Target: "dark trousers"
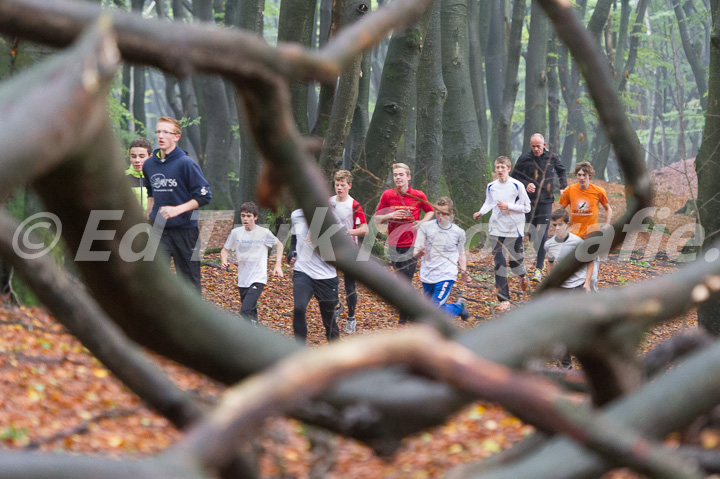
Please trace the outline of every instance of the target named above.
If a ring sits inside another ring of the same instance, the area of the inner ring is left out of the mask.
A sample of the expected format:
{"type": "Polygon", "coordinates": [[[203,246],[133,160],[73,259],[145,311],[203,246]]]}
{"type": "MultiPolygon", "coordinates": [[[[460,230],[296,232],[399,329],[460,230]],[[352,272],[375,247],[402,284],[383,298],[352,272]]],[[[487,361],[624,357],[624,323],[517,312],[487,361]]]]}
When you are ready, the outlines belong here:
{"type": "Polygon", "coordinates": [[[339,329],[335,313],[338,302],[338,288],[339,282],[337,277],[333,278],[316,280],[304,273],[294,270],[293,277],[293,297],[294,301],[293,318],[293,330],[295,338],[299,341],[305,342],[307,338],[307,330],[306,313],[309,302],[314,295],[318,302],[323,323],[328,341],[339,339],[339,329]]]}
{"type": "MultiPolygon", "coordinates": [[[[388,254],[395,272],[406,278],[407,278],[411,283],[416,271],[418,262],[413,256],[414,250],[413,246],[390,246],[388,254]]],[[[408,321],[409,316],[401,311],[399,313],[399,323],[404,324],[408,321]]]]}
{"type": "Polygon", "coordinates": [[[533,226],[528,230],[530,239],[537,253],[536,262],[536,268],[542,269],[544,265],[545,255],[545,250],[544,246],[547,239],[547,233],[552,211],[553,203],[537,203],[530,212],[526,214],[526,223],[533,226]]]}
{"type": "Polygon", "coordinates": [[[491,236],[491,240],[494,242],[493,251],[496,288],[497,292],[497,297],[499,301],[509,301],[510,297],[508,281],[508,277],[511,272],[516,275],[521,276],[525,275],[525,270],[523,265],[524,257],[523,237],[495,237],[491,236]],[[506,267],[509,261],[509,269],[506,267]]]}
{"type": "Polygon", "coordinates": [[[165,228],[162,232],[160,242],[167,253],[174,261],[176,269],[180,273],[199,291],[201,291],[201,265],[198,252],[197,260],[192,259],[196,247],[198,247],[199,228],[165,228]]]}
{"type": "Polygon", "coordinates": [[[241,309],[240,313],[243,318],[253,321],[258,321],[257,302],[264,288],[265,284],[261,283],[254,283],[249,287],[238,287],[241,298],[241,309]]]}
{"type": "Polygon", "coordinates": [[[344,279],[346,296],[347,312],[347,318],[355,318],[356,307],[358,302],[356,288],[356,281],[354,277],[345,274],[344,279]]]}

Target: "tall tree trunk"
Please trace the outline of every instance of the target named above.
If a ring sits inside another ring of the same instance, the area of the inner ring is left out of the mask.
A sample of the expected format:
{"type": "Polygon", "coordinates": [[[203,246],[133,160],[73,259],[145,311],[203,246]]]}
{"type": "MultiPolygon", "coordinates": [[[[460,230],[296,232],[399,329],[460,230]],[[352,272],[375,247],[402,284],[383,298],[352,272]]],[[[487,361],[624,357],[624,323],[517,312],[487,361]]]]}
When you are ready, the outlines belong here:
{"type": "Polygon", "coordinates": [[[560,136],[561,132],[560,117],[560,88],[558,76],[557,43],[557,38],[554,31],[550,31],[548,41],[547,70],[548,108],[548,135],[546,142],[550,151],[555,152],[560,152],[560,136]]]}
{"type": "Polygon", "coordinates": [[[441,26],[440,15],[442,4],[441,0],[437,0],[433,3],[431,18],[423,47],[417,78],[417,153],[415,185],[424,187],[428,198],[437,198],[440,193],[440,183],[442,172],[443,149],[442,138],[443,109],[447,96],[447,92],[443,79],[441,54],[441,26]]]}
{"type": "Polygon", "coordinates": [[[706,94],[707,90],[706,74],[700,60],[699,52],[696,50],[690,40],[687,30],[687,24],[684,12],[682,8],[679,0],[672,0],[672,4],[675,14],[682,43],[683,49],[694,76],[697,85],[700,102],[704,110],[707,106],[706,94]]]}
{"type": "MultiPolygon", "coordinates": [[[[359,56],[341,73],[329,123],[320,157],[320,165],[329,179],[331,173],[341,167],[346,140],[350,130],[353,114],[358,97],[360,73],[363,57],[359,56]]],[[[338,2],[343,8],[340,26],[348,25],[360,19],[369,9],[369,5],[366,0],[344,0],[344,2],[338,2]]]]}
{"type": "Polygon", "coordinates": [[[417,90],[410,98],[411,102],[406,119],[406,123],[401,143],[400,143],[397,156],[398,161],[406,163],[410,167],[411,171],[416,172],[416,166],[417,140],[416,135],[417,113],[417,90]]]}
{"type": "MultiPolygon", "coordinates": [[[[506,30],[506,9],[504,0],[489,0],[490,21],[488,27],[488,36],[485,60],[485,67],[488,105],[491,113],[489,156],[494,157],[503,149],[497,145],[502,142],[501,135],[501,113],[503,102],[503,90],[506,85],[507,47],[508,40],[506,30]]],[[[525,13],[523,10],[522,16],[524,20],[525,13]]]]}
{"type": "Polygon", "coordinates": [[[513,5],[512,16],[507,48],[506,62],[504,66],[504,81],[501,108],[496,121],[497,135],[498,142],[497,155],[507,156],[509,159],[512,155],[512,130],[514,109],[519,87],[518,73],[522,47],[522,32],[526,7],[526,0],[514,0],[513,5]]]}
{"type": "MultiPolygon", "coordinates": [[[[383,67],[386,60],[390,40],[386,37],[374,46],[372,50],[371,81],[370,88],[371,86],[370,95],[376,98],[379,94],[382,77],[383,67]]],[[[378,8],[385,4],[387,0],[377,0],[377,4],[378,8]]]]}
{"type": "MultiPolygon", "coordinates": [[[[131,114],[132,100],[132,66],[128,63],[123,63],[122,72],[122,84],[120,100],[121,105],[131,114]]],[[[132,124],[129,120],[129,118],[122,119],[122,129],[129,131],[134,131],[132,124]]]]}
{"type": "Polygon", "coordinates": [[[471,94],[467,29],[467,0],[443,0],[441,14],[442,60],[443,78],[447,88],[448,96],[443,111],[443,168],[452,198],[455,203],[455,212],[460,221],[470,221],[472,214],[482,202],[489,175],[486,169],[486,157],[475,114],[471,94]]]}
{"type": "MultiPolygon", "coordinates": [[[[181,113],[177,117],[178,120],[185,118],[194,120],[200,117],[197,97],[195,91],[192,78],[186,77],[177,81],[182,109],[181,113]]],[[[187,146],[191,144],[196,153],[197,159],[205,157],[204,146],[201,129],[200,125],[195,123],[184,128],[185,133],[181,139],[180,146],[187,151],[191,149],[187,146]]],[[[172,9],[173,17],[176,22],[180,22],[185,21],[187,17],[185,3],[181,0],[172,0],[172,9]]],[[[173,76],[169,83],[174,84],[176,81],[173,76]]],[[[169,76],[166,74],[166,83],[167,85],[169,76]]]]}
{"type": "MultiPolygon", "coordinates": [[[[240,134],[240,151],[241,157],[240,162],[241,172],[238,187],[235,193],[235,203],[238,208],[244,202],[257,200],[256,188],[261,166],[262,158],[250,133],[242,101],[236,93],[235,98],[240,134]]],[[[239,28],[252,32],[261,37],[263,32],[263,15],[265,0],[243,0],[239,6],[239,28]]],[[[235,222],[239,225],[239,210],[235,222]]]]}
{"type": "MultiPolygon", "coordinates": [[[[133,107],[132,111],[134,120],[134,131],[138,131],[139,134],[144,134],[147,130],[145,110],[145,77],[146,67],[139,65],[133,65],[133,107]]],[[[132,11],[138,14],[143,10],[144,0],[132,0],[131,5],[132,11]]]]}
{"type": "MultiPolygon", "coordinates": [[[[616,88],[620,94],[626,89],[627,79],[633,72],[637,57],[637,51],[645,13],[648,4],[648,0],[642,0],[638,2],[635,19],[628,49],[628,57],[624,67],[616,77],[616,88]]],[[[603,180],[607,179],[606,171],[611,148],[604,133],[600,130],[602,125],[598,125],[593,143],[593,156],[592,163],[595,170],[597,178],[603,180]]]]}
{"type": "Polygon", "coordinates": [[[370,72],[372,61],[372,52],[365,52],[361,64],[361,74],[358,87],[358,96],[355,107],[350,131],[346,145],[344,165],[345,169],[352,170],[356,168],[358,164],[363,164],[365,159],[365,141],[369,125],[369,111],[370,72]]]}
{"type": "Polygon", "coordinates": [[[358,173],[358,183],[353,185],[359,197],[365,199],[369,211],[373,210],[379,198],[378,193],[384,186],[404,131],[408,112],[414,102],[410,96],[415,94],[416,75],[430,15],[426,11],[416,23],[401,31],[395,31],[390,42],[385,63],[383,67],[381,85],[365,142],[366,162],[358,173]]]}
{"type": "MultiPolygon", "coordinates": [[[[720,176],[720,150],[717,146],[720,142],[720,1],[712,0],[713,31],[710,44],[710,54],[708,92],[708,98],[702,144],[695,163],[695,168],[698,173],[698,198],[697,203],[700,222],[705,235],[702,249],[706,250],[720,236],[720,203],[717,199],[718,183],[720,176]]],[[[705,329],[716,335],[720,334],[720,300],[716,299],[705,303],[697,309],[699,322],[705,329]]]]}
{"type": "MultiPolygon", "coordinates": [[[[278,31],[278,42],[294,42],[306,47],[311,46],[313,23],[316,4],[316,0],[283,0],[281,4],[278,31]]],[[[303,134],[309,134],[309,128],[307,112],[308,106],[307,83],[294,80],[291,84],[291,98],[294,117],[299,130],[303,134]]]]}
{"type": "MultiPolygon", "coordinates": [[[[331,118],[333,111],[333,104],[336,96],[337,82],[329,84],[327,83],[321,85],[316,113],[316,119],[311,130],[312,136],[325,137],[327,131],[330,126],[331,118]]],[[[346,1],[344,0],[332,1],[330,22],[327,28],[327,36],[325,42],[341,27],[343,13],[346,1]]],[[[359,70],[359,65],[355,64],[351,68],[357,73],[359,70]]],[[[346,83],[344,85],[346,89],[350,85],[346,83]]]]}
{"type": "MultiPolygon", "coordinates": [[[[581,90],[580,83],[580,73],[576,62],[570,57],[566,46],[561,43],[557,45],[558,49],[558,74],[561,86],[561,93],[567,109],[568,123],[561,158],[565,167],[569,169],[573,161],[573,154],[576,150],[577,161],[583,161],[587,159],[588,137],[584,118],[580,103],[581,90]]],[[[584,17],[586,2],[582,0],[576,7],[577,13],[580,17],[584,17]]]]}
{"type": "MultiPolygon", "coordinates": [[[[213,191],[213,209],[233,209],[233,203],[228,174],[231,170],[230,141],[230,116],[224,82],[219,76],[197,75],[196,80],[199,94],[202,100],[200,111],[206,135],[204,155],[200,160],[203,167],[205,176],[210,184],[213,191]]],[[[193,5],[195,20],[203,22],[214,22],[213,0],[194,0],[193,5]]]]}
{"type": "Polygon", "coordinates": [[[484,145],[488,144],[489,125],[488,124],[486,95],[484,77],[483,59],[484,52],[482,47],[481,32],[487,32],[487,29],[481,29],[480,24],[480,0],[468,0],[469,15],[468,20],[468,27],[470,58],[470,75],[472,87],[475,110],[482,140],[484,145]]]}
{"type": "Polygon", "coordinates": [[[538,4],[533,2],[531,8],[531,15],[526,63],[525,104],[525,123],[523,145],[523,150],[529,150],[529,141],[531,135],[538,132],[546,136],[547,94],[547,76],[546,72],[547,52],[547,45],[549,30],[549,21],[547,16],[538,4]]]}

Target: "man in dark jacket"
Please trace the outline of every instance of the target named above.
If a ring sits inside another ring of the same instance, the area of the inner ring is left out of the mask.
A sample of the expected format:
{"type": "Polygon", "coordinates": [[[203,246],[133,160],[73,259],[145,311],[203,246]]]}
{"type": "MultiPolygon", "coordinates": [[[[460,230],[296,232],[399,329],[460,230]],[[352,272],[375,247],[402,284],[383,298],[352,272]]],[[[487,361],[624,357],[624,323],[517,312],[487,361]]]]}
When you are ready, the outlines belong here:
{"type": "Polygon", "coordinates": [[[148,201],[146,215],[154,225],[156,221],[164,225],[160,241],[164,248],[173,259],[177,270],[183,274],[197,290],[201,291],[201,272],[199,256],[193,257],[199,246],[198,240],[199,234],[197,215],[193,215],[194,210],[209,203],[212,198],[209,186],[200,169],[177,144],[181,136],[181,127],[178,121],[169,117],[160,117],[157,122],[156,131],[159,147],[143,165],[143,172],[148,195],[148,201]]]}
{"type": "Polygon", "coordinates": [[[530,139],[531,151],[523,154],[519,157],[511,174],[512,177],[520,181],[525,185],[532,207],[530,212],[526,214],[526,222],[534,227],[529,230],[529,235],[537,252],[536,267],[533,277],[533,281],[541,281],[545,257],[544,245],[547,238],[547,232],[554,200],[554,178],[556,174],[562,191],[567,187],[565,168],[558,155],[550,152],[545,149],[546,144],[543,135],[535,132],[530,139]]]}

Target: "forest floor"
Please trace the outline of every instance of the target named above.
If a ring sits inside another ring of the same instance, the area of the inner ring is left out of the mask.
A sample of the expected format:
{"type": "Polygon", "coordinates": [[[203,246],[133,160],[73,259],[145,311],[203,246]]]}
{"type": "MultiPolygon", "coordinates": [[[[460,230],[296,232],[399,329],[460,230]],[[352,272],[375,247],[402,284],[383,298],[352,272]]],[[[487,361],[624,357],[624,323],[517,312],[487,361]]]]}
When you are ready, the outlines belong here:
{"type": "MultiPolygon", "coordinates": [[[[158,453],[175,442],[181,435],[164,419],[148,409],[73,338],[42,307],[20,307],[0,302],[0,444],[5,448],[142,457],[158,453]]],[[[492,403],[477,402],[458,412],[443,425],[405,439],[397,452],[389,458],[379,458],[367,447],[354,441],[333,437],[333,453],[318,458],[313,456],[308,438],[314,431],[291,419],[270,419],[259,442],[262,448],[261,472],[264,477],[307,478],[309,469],[317,461],[332,462],[330,477],[426,479],[440,477],[455,465],[488,457],[531,434],[534,430],[492,403]]],[[[636,241],[612,252],[600,267],[599,288],[622,287],[674,271],[679,265],[671,259],[678,240],[668,233],[654,238],[651,233],[640,233],[636,241]]],[[[693,217],[676,213],[696,191],[691,160],[670,165],[656,172],[656,204],[667,209],[656,216],[655,222],[665,224],[671,234],[694,222],[693,217]]],[[[502,315],[495,312],[494,280],[490,254],[477,249],[468,256],[473,283],[455,287],[467,299],[471,316],[467,322],[456,321],[460,328],[470,328],[487,321],[502,320],[502,315]]],[[[270,278],[258,305],[262,325],[286,335],[292,336],[292,269],[285,264],[285,278],[270,278]]],[[[357,315],[357,335],[395,328],[397,312],[360,285],[357,315]]],[[[228,271],[207,266],[203,268],[203,293],[206,299],[227,310],[239,313],[240,303],[236,287],[236,268],[228,271]]],[[[165,359],[156,360],[181,388],[192,391],[207,402],[222,394],[223,387],[165,359]]],[[[695,309],[680,317],[649,330],[642,347],[644,353],[681,330],[698,327],[695,309]]],[[[308,310],[309,342],[317,346],[325,342],[317,305],[313,299],[308,310]]],[[[624,185],[594,181],[606,189],[616,217],[625,210],[624,185]]],[[[221,247],[233,223],[229,219],[216,222],[207,247],[221,247]]],[[[513,288],[514,308],[528,300],[536,283],[527,294],[513,288]]],[[[708,434],[705,446],[715,447],[718,435],[708,434]]],[[[629,473],[614,472],[612,478],[629,478],[629,473]]],[[[526,257],[526,265],[535,256],[531,251],[526,257]]],[[[204,258],[219,261],[218,253],[204,258]]],[[[548,367],[557,367],[557,363],[549,359],[548,367]]],[[[344,314],[340,320],[341,330],[345,321],[344,314]]]]}

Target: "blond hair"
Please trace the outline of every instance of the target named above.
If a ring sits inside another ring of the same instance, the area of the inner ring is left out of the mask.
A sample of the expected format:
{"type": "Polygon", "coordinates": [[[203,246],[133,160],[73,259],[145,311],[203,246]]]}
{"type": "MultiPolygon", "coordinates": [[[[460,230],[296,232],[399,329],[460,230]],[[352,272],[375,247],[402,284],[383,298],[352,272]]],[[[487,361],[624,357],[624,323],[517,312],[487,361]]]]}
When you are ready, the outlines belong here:
{"type": "Polygon", "coordinates": [[[180,122],[172,117],[162,116],[157,121],[157,123],[163,122],[172,124],[175,128],[175,132],[174,133],[179,135],[182,131],[182,128],[180,122]]]}
{"type": "Polygon", "coordinates": [[[350,171],[346,170],[339,170],[335,173],[334,177],[334,181],[346,181],[350,186],[352,183],[353,177],[350,171]]]}
{"type": "Polygon", "coordinates": [[[402,168],[406,170],[407,175],[411,175],[410,167],[407,164],[403,163],[394,163],[392,166],[392,170],[399,169],[397,168],[402,168]]]}

